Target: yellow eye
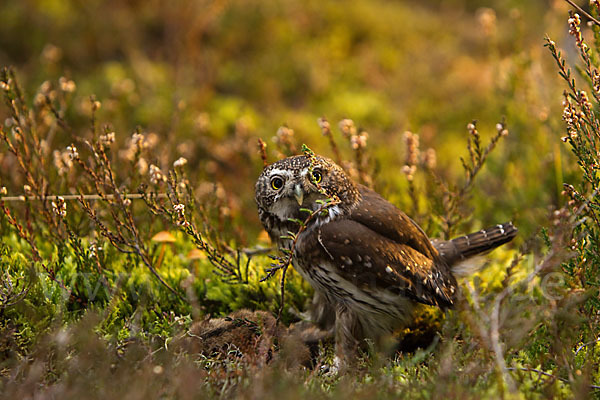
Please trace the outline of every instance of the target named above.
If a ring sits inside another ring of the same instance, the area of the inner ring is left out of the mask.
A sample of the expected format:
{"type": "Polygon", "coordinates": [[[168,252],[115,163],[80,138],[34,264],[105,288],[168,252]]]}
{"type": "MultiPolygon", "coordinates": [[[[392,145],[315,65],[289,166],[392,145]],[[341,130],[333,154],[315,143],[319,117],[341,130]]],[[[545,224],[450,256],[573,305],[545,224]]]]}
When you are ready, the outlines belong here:
{"type": "Polygon", "coordinates": [[[280,190],[283,186],[284,182],[283,179],[277,176],[271,179],[271,187],[275,190],[280,190]]]}
{"type": "Polygon", "coordinates": [[[320,183],[322,180],[322,175],[320,171],[316,170],[315,169],[312,173],[313,181],[316,183],[320,183]]]}

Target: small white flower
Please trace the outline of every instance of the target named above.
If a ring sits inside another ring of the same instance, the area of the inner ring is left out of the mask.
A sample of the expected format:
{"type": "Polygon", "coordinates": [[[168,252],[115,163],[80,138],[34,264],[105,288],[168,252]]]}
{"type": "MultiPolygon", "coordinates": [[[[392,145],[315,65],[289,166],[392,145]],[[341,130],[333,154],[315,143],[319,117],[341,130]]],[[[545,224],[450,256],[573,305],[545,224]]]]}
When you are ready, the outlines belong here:
{"type": "Polygon", "coordinates": [[[98,253],[99,252],[103,251],[103,250],[102,246],[98,246],[96,243],[92,243],[89,247],[89,258],[91,258],[95,257],[98,253]]]}
{"type": "Polygon", "coordinates": [[[357,135],[353,135],[350,140],[351,140],[351,145],[354,150],[356,150],[360,148],[365,148],[367,143],[368,133],[366,132],[362,132],[361,134],[357,135]]]}
{"type": "Polygon", "coordinates": [[[280,126],[282,127],[279,127],[276,133],[277,137],[283,140],[289,140],[294,136],[294,132],[291,128],[284,126],[280,126]]]}
{"type": "Polygon", "coordinates": [[[131,142],[132,146],[141,149],[145,148],[146,146],[145,136],[142,134],[137,133],[133,133],[131,140],[131,142]]]}
{"type": "Polygon", "coordinates": [[[173,165],[175,168],[180,167],[182,167],[187,164],[188,160],[183,157],[180,157],[180,158],[176,160],[173,164],[173,165]]]}
{"type": "Polygon", "coordinates": [[[72,168],[73,164],[69,151],[65,151],[61,152],[56,149],[53,153],[55,167],[58,169],[59,175],[65,175],[72,168]]]}
{"type": "Polygon", "coordinates": [[[39,92],[46,95],[49,93],[52,88],[52,85],[50,81],[46,80],[40,85],[39,92]]]}
{"type": "Polygon", "coordinates": [[[177,213],[177,221],[174,222],[179,226],[187,226],[190,224],[185,218],[185,205],[183,204],[176,204],[173,206],[173,210],[177,213]]]}
{"type": "Polygon", "coordinates": [[[344,119],[343,120],[339,122],[339,128],[342,133],[345,137],[349,137],[355,135],[356,133],[356,128],[352,119],[344,119]]]}
{"type": "Polygon", "coordinates": [[[158,167],[153,164],[151,164],[149,168],[149,173],[151,182],[154,184],[158,184],[159,182],[164,181],[165,178],[161,171],[159,167],[158,167]]]}
{"type": "Polygon", "coordinates": [[[318,120],[318,124],[321,129],[322,129],[322,133],[325,134],[330,130],[330,123],[324,118],[319,118],[318,120]]]}
{"type": "Polygon", "coordinates": [[[138,171],[140,175],[145,175],[148,170],[148,165],[147,161],[143,158],[141,157],[138,161],[137,163],[138,171]]]}
{"type": "Polygon", "coordinates": [[[97,252],[97,248],[95,243],[92,243],[89,247],[89,258],[94,258],[96,256],[97,252]]]}
{"type": "Polygon", "coordinates": [[[176,224],[179,226],[186,226],[190,223],[186,221],[185,216],[185,205],[183,204],[176,204],[172,207],[177,214],[177,219],[176,224]]]}
{"type": "Polygon", "coordinates": [[[59,85],[62,91],[71,93],[75,91],[76,87],[76,86],[75,82],[64,77],[60,77],[62,78],[59,78],[59,85]]]}
{"type": "Polygon", "coordinates": [[[67,151],[70,159],[73,160],[79,158],[79,155],[77,149],[74,145],[69,145],[71,146],[67,146],[67,151]]]}
{"type": "Polygon", "coordinates": [[[66,204],[64,198],[58,195],[56,203],[55,201],[50,202],[54,213],[63,218],[66,216],[67,209],[66,211],[66,204]]]}
{"type": "Polygon", "coordinates": [[[107,146],[115,142],[115,133],[113,132],[109,132],[105,134],[100,136],[99,139],[100,143],[103,145],[107,146]]]}
{"type": "Polygon", "coordinates": [[[410,165],[404,165],[402,168],[402,172],[407,175],[413,175],[416,171],[416,166],[414,165],[408,166],[410,165]]]}
{"type": "Polygon", "coordinates": [[[402,171],[406,176],[407,180],[412,181],[414,178],[414,174],[416,173],[416,169],[417,169],[416,165],[405,165],[402,167],[402,171]]]}
{"type": "Polygon", "coordinates": [[[428,148],[425,153],[424,158],[424,163],[428,169],[435,169],[437,164],[437,158],[436,151],[432,148],[428,148]]]}

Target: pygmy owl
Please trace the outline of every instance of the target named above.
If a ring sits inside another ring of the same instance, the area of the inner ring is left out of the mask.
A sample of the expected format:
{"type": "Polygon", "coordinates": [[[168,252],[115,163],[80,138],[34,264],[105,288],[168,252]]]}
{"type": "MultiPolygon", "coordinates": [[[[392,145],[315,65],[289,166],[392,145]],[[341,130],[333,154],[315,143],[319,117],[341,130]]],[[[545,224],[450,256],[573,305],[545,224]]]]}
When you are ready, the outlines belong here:
{"type": "Polygon", "coordinates": [[[288,234],[299,230],[298,220],[305,221],[309,215],[315,214],[297,236],[293,249],[293,266],[314,288],[316,296],[325,302],[324,308],[334,310],[335,321],[328,321],[334,328],[337,354],[343,361],[352,359],[363,339],[370,339],[377,343],[397,329],[410,322],[411,312],[418,302],[447,309],[453,305],[457,292],[457,277],[471,272],[464,261],[512,240],[518,230],[510,223],[502,224],[448,241],[430,240],[420,227],[404,213],[371,189],[352,181],[342,168],[326,157],[301,155],[287,158],[265,167],[256,184],[255,194],[260,220],[273,241],[283,248],[292,248],[292,240],[288,234]],[[324,206],[326,199],[337,200],[324,206]]]}

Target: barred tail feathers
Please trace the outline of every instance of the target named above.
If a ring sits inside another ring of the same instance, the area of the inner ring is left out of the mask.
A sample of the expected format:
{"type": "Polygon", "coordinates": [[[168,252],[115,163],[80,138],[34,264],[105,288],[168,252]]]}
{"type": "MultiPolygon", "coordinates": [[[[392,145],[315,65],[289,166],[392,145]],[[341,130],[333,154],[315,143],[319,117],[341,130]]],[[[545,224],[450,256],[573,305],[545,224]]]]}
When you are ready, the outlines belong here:
{"type": "Polygon", "coordinates": [[[468,276],[477,271],[485,264],[485,258],[480,256],[510,241],[516,236],[518,229],[510,222],[490,227],[471,234],[455,238],[449,241],[434,241],[433,244],[438,251],[441,258],[451,267],[453,274],[457,277],[461,277],[468,276]]]}

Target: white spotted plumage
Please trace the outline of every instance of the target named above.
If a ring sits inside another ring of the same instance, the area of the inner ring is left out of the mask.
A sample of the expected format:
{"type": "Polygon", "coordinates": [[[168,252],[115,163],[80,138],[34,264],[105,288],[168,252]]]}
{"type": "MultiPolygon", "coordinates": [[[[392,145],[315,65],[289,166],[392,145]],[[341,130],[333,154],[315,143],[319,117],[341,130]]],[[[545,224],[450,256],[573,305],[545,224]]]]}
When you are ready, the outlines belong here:
{"type": "Polygon", "coordinates": [[[318,294],[318,298],[326,301],[318,321],[324,325],[331,325],[335,319],[336,340],[345,353],[355,344],[366,338],[373,339],[376,343],[408,321],[416,302],[447,308],[452,306],[457,292],[454,265],[508,241],[514,237],[516,230],[512,224],[506,224],[448,241],[431,241],[419,226],[400,210],[367,187],[354,183],[338,165],[323,157],[294,156],[277,162],[266,167],[256,183],[256,200],[261,221],[273,240],[281,247],[291,248],[291,241],[280,236],[299,231],[298,221],[308,220],[308,225],[296,236],[293,258],[293,266],[313,287],[318,294]],[[330,199],[337,200],[309,220],[307,210],[317,211],[330,199]],[[280,185],[272,185],[271,180],[276,175],[285,181],[280,185]]]}

